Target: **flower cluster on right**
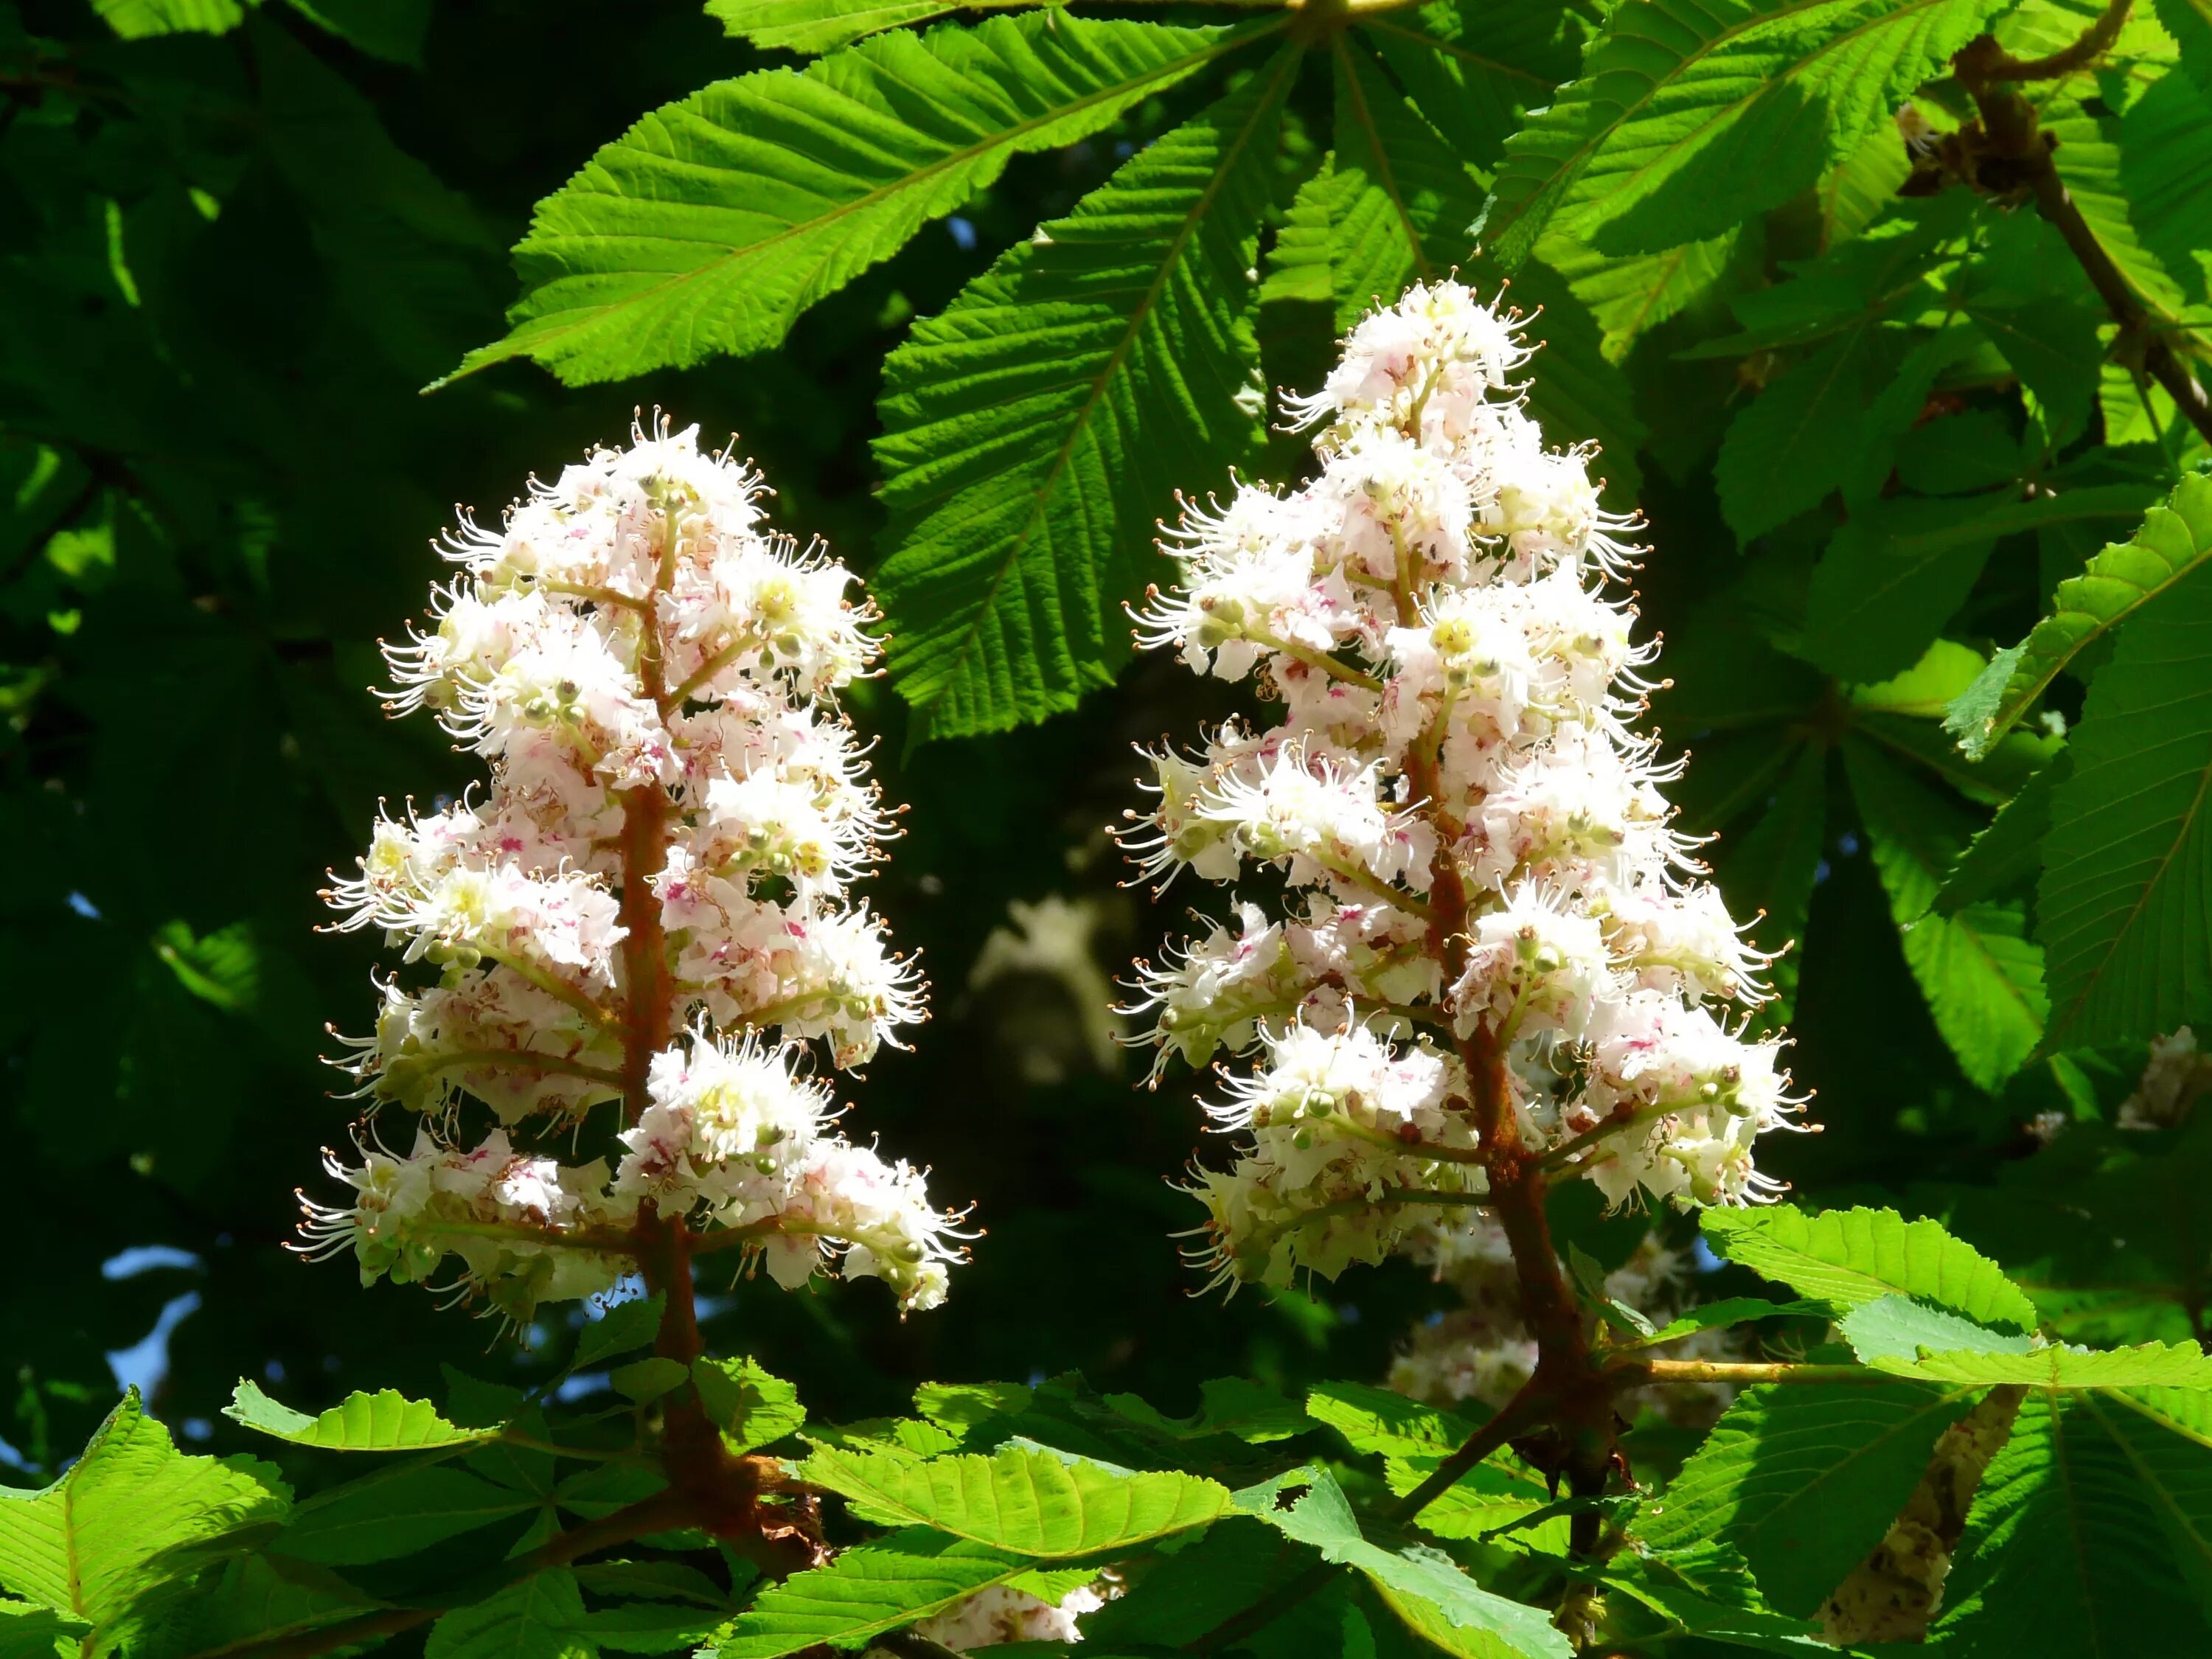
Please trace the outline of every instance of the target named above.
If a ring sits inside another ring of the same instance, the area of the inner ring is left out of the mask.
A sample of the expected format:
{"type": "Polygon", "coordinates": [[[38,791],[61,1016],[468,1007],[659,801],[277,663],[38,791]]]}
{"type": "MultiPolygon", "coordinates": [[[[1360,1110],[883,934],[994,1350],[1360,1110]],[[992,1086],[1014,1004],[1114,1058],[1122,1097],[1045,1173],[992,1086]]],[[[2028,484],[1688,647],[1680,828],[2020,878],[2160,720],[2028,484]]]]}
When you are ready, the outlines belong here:
{"type": "Polygon", "coordinates": [[[1231,720],[1194,755],[1152,753],[1153,805],[1123,836],[1148,875],[1164,884],[1185,866],[1217,883],[1269,866],[1285,895],[1273,910],[1251,902],[1138,979],[1161,1060],[1257,1052],[1209,1111],[1218,1127],[1243,1137],[1229,1168],[1198,1170],[1194,1189],[1211,1212],[1201,1256],[1222,1281],[1278,1284],[1406,1251],[1482,1203],[1494,1151],[1481,1145],[1470,1056],[1504,1079],[1522,1156],[1589,1177],[1615,1206],[1642,1195],[1684,1206],[1750,1202],[1778,1188],[1753,1166],[1753,1142],[1796,1111],[1774,1040],[1746,1034],[1763,966],[1671,820],[1655,738],[1635,732],[1655,647],[1632,642],[1633,607],[1607,592],[1631,568],[1630,521],[1601,507],[1585,451],[1548,447],[1515,378],[1531,355],[1516,317],[1449,280],[1416,287],[1358,325],[1323,390],[1294,411],[1318,431],[1318,475],[1294,493],[1242,483],[1227,505],[1188,506],[1178,534],[1186,580],[1139,613],[1140,643],[1176,648],[1192,669],[1235,681],[1253,673],[1279,717],[1266,729],[1231,720]]]}

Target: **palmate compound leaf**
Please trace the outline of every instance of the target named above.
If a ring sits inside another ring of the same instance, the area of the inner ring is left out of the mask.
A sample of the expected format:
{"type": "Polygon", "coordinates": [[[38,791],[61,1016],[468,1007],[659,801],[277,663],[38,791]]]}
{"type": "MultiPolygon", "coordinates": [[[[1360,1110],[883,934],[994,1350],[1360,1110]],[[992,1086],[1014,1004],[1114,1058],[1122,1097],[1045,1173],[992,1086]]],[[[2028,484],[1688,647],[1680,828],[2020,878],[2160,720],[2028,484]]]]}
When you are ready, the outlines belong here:
{"type": "Polygon", "coordinates": [[[895,548],[874,584],[893,633],[888,657],[894,678],[931,737],[995,731],[1073,707],[1082,692],[1104,685],[1129,652],[1127,623],[1116,607],[1161,566],[1150,544],[1179,484],[1219,477],[1263,437],[1251,270],[1281,111],[1298,59],[1286,50],[1243,87],[1141,150],[1066,217],[1005,255],[939,316],[921,321],[886,363],[878,457],[895,548]]]}
{"type": "Polygon", "coordinates": [[[1968,1385],[1935,1389],[1908,1382],[1771,1385],[1747,1389],[1660,1497],[1638,1511],[1631,1529],[1658,1549],[1684,1547],[1716,1539],[1742,1549],[1768,1601],[1786,1613],[1806,1617],[1883,1536],[1923,1473],[1937,1437],[1970,1407],[1977,1389],[1968,1385]]]}
{"type": "Polygon", "coordinates": [[[2185,1488],[2195,1493],[2196,1526],[2203,1528],[2203,1468],[2212,1466],[2212,1452],[2137,1420],[2117,1397],[2031,1389],[2024,1399],[2008,1441],[1992,1460],[1979,1486],[1960,1551],[1943,1588],[1943,1611],[1936,1629],[1940,1651],[1971,1659],[2050,1653],[2087,1659],[2212,1651],[2212,1628],[2174,1556],[2172,1494],[2185,1488]],[[2197,1469],[2176,1482],[2166,1461],[2186,1451],[2197,1469]],[[2168,1467],[2165,1480],[2146,1474],[2168,1467]]]}
{"type": "Polygon", "coordinates": [[[2166,501],[2152,508],[2129,541],[2111,544],[2090,559],[2082,574],[2059,584],[2051,610],[2019,647],[1999,653],[1982,676],[1954,702],[1945,722],[1970,757],[1979,758],[2012,726],[2081,653],[2212,561],[2212,477],[2195,474],[2183,479],[2166,501]]]}
{"type": "Polygon", "coordinates": [[[294,1443],[339,1451],[400,1452],[471,1443],[498,1437],[497,1428],[463,1428],[447,1420],[428,1401],[410,1400],[395,1390],[352,1393],[341,1403],[312,1417],[271,1399],[252,1380],[241,1380],[223,1414],[246,1427],[294,1443]]]}
{"type": "Polygon", "coordinates": [[[1968,1080],[1986,1092],[1996,1094],[2033,1052],[2048,1012],[2039,949],[2027,939],[2024,910],[2018,902],[1984,901],[1946,915],[1931,910],[1945,876],[1970,842],[1977,822],[1965,810],[1899,765],[1867,739],[1853,736],[1842,745],[1844,762],[1873,858],[1899,927],[1903,952],[1937,1027],[1968,1080]]]}
{"type": "Polygon", "coordinates": [[[189,1456],[178,1453],[162,1424],[145,1415],[134,1389],[102,1424],[76,1463],[40,1492],[0,1491],[0,1589],[99,1629],[124,1615],[139,1595],[199,1566],[198,1549],[246,1528],[283,1519],[289,1494],[271,1468],[252,1458],[189,1456]]]}
{"type": "Polygon", "coordinates": [[[711,1650],[720,1659],[772,1659],[821,1644],[855,1645],[868,1637],[929,1616],[963,1597],[1033,1570],[1030,1559],[923,1527],[913,1527],[843,1552],[829,1565],[795,1574],[767,1589],[716,1638],[711,1650]]]}
{"type": "Polygon", "coordinates": [[[525,286],[506,338],[469,354],[456,374],[527,355],[574,385],[774,347],[804,309],[897,250],[922,224],[954,210],[996,179],[1013,155],[1067,144],[1278,24],[1269,21],[1237,29],[1182,29],[1137,21],[1080,20],[1058,12],[881,36],[802,69],[774,70],[718,82],[646,117],[539,206],[514,258],[525,286]]]}
{"type": "Polygon", "coordinates": [[[2099,672],[2069,744],[2071,773],[2053,789],[2037,916],[2052,1007],[2045,1042],[2050,1048],[2148,1037],[2212,1015],[2212,574],[2199,572],[2169,591],[2122,631],[2112,659],[2099,672]]]}
{"type": "Polygon", "coordinates": [[[1469,1659],[1568,1659],[1573,1650],[1542,1611],[1483,1589],[1448,1556],[1419,1545],[1392,1550],[1367,1540],[1335,1476],[1324,1468],[1309,1465],[1235,1494],[1236,1507],[1320,1552],[1324,1559],[1352,1566],[1367,1578],[1384,1601],[1415,1631],[1432,1643],[1469,1659]]]}
{"type": "Polygon", "coordinates": [[[1908,1222],[1894,1211],[1860,1208],[1809,1214],[1789,1206],[1702,1212],[1700,1229],[1716,1253],[1842,1311],[1897,1293],[1955,1310],[1982,1324],[2033,1331],[2037,1322],[2033,1304],[1993,1262],[1930,1218],[1908,1222]]]}
{"type": "Polygon", "coordinates": [[[1485,220],[1484,241],[1509,264],[1519,264],[1547,234],[1570,234],[1608,253],[1649,252],[1714,237],[1811,185],[1981,28],[2003,0],[1627,0],[1585,58],[1582,76],[1508,143],[1485,220]]]}
{"type": "Polygon", "coordinates": [[[969,1541],[1033,1559],[1071,1559],[1148,1540],[1206,1524],[1231,1510],[1229,1489],[1206,1479],[1175,1471],[1130,1471],[1029,1444],[1008,1443],[988,1456],[970,1454],[925,1459],[888,1450],[856,1451],[818,1445],[800,1467],[805,1480],[844,1496],[857,1515],[880,1525],[926,1526],[969,1541]]]}

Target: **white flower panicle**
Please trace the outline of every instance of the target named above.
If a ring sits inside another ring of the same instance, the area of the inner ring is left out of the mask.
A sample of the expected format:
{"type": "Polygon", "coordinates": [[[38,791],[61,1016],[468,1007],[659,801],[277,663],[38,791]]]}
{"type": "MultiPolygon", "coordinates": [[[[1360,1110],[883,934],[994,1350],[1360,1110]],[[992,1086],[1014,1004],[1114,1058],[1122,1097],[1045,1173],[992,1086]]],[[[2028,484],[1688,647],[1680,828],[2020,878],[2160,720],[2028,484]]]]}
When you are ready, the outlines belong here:
{"type": "Polygon", "coordinates": [[[919,977],[850,893],[891,830],[860,744],[833,701],[877,652],[846,569],[764,529],[760,475],[662,425],[622,450],[600,449],[512,508],[497,532],[467,520],[443,549],[461,573],[434,598],[434,626],[388,651],[394,710],[428,709],[491,770],[484,799],[380,820],[356,877],[331,888],[341,927],[375,929],[434,982],[382,982],[378,1024],[342,1061],[370,1104],[420,1115],[404,1157],[364,1133],[359,1164],[331,1164],[356,1195],[346,1206],[307,1206],[313,1251],[356,1255],[364,1280],[425,1280],[452,1267],[459,1290],[521,1318],[538,1302],[603,1291],[629,1269],[625,1237],[646,1217],[692,1229],[702,1249],[734,1243],[787,1286],[824,1269],[886,1279],[905,1308],[935,1305],[958,1253],[951,1218],[930,1207],[920,1173],[836,1135],[830,1088],[805,1072],[812,1044],[838,1069],[861,1065],[923,1013],[919,977]],[[572,1166],[516,1150],[511,1133],[533,1123],[566,1146],[598,1139],[604,1158],[572,1166]],[[499,1125],[471,1147],[462,1133],[466,1101],[487,1107],[499,1125]]]}
{"type": "Polygon", "coordinates": [[[1587,450],[1548,448],[1515,379],[1530,357],[1518,317],[1450,280],[1417,286],[1356,327],[1324,388],[1292,413],[1318,428],[1316,476],[1290,494],[1239,480],[1227,504],[1188,505],[1173,537],[1185,580],[1136,612],[1139,643],[1176,651],[1193,671],[1234,681],[1255,674],[1279,717],[1265,731],[1229,721],[1196,754],[1150,753],[1152,810],[1131,817],[1122,842],[1147,878],[1164,886],[1184,867],[1214,883],[1268,866],[1291,891],[1279,916],[1249,903],[1135,981],[1162,1062],[1255,1052],[1259,1068],[1211,1110],[1218,1127],[1243,1138],[1230,1169],[1199,1170],[1194,1188],[1211,1212],[1199,1254],[1222,1280],[1276,1283],[1381,1258],[1466,1218],[1488,1191],[1470,1055],[1523,1142],[1514,1155],[1594,1180],[1612,1203],[1743,1204],[1778,1189],[1753,1167],[1753,1143],[1796,1111],[1774,1041],[1746,1035],[1765,966],[1704,874],[1662,791],[1680,770],[1635,730],[1656,647],[1633,641],[1634,609],[1607,589],[1632,568],[1633,520],[1602,507],[1587,450]]]}

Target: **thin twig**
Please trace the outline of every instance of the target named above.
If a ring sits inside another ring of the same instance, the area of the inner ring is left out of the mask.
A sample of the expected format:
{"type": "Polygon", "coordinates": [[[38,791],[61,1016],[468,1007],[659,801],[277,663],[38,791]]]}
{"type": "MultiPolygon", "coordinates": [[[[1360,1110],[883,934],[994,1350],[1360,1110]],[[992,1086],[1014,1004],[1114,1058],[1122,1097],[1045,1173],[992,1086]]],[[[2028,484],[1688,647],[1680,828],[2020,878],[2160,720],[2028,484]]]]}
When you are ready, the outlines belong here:
{"type": "Polygon", "coordinates": [[[2081,36],[2060,51],[2040,58],[2027,60],[2016,59],[1997,49],[1980,71],[1990,82],[2025,82],[2061,78],[2085,67],[2112,47],[2124,26],[2131,9],[2131,0],[2109,0],[2105,9],[2081,36]]]}
{"type": "MultiPolygon", "coordinates": [[[[2014,166],[2033,195],[2041,215],[2059,234],[2118,325],[2123,343],[2140,342],[2144,371],[2169,392],[2181,413],[2208,442],[2212,442],[2212,403],[2191,371],[2173,349],[2131,284],[2103,246],[2072,198],[2052,158],[2052,146],[2033,106],[2007,82],[2021,79],[2021,65],[2006,55],[1992,37],[1984,33],[1960,50],[1952,61],[1959,80],[1972,98],[1994,155],[2014,166]]],[[[2127,6],[2120,0],[2078,41],[2045,63],[2081,52],[2082,63],[2101,50],[2100,32],[2116,12],[2124,21],[2127,6]]]]}

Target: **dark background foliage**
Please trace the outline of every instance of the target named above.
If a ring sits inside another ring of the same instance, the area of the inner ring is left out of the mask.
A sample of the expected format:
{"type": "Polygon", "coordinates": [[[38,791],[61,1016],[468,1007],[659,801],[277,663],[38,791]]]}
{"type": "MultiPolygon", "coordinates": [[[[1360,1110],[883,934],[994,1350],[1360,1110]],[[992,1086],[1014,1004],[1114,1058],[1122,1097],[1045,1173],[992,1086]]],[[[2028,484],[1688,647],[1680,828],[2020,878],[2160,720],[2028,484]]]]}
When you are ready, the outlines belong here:
{"type": "MultiPolygon", "coordinates": [[[[1171,97],[1073,150],[1019,160],[983,198],[811,311],[775,354],[580,390],[516,364],[419,393],[499,329],[514,287],[504,254],[541,198],[641,111],[775,58],[724,38],[693,1],[454,0],[380,8],[345,39],[274,3],[229,33],[122,42],[82,0],[0,5],[0,1074],[14,1179],[0,1215],[6,1441],[19,1465],[51,1470],[135,1380],[189,1443],[231,1444],[219,1408],[240,1374],[270,1379],[308,1410],[351,1386],[434,1393],[441,1359],[539,1376],[564,1345],[557,1324],[480,1362],[495,1333],[409,1289],[358,1290],[344,1265],[307,1267],[283,1253],[301,1186],[351,1119],[316,1057],[370,1017],[368,940],[316,933],[322,872],[356,856],[379,799],[457,791],[469,776],[427,724],[381,720],[374,641],[403,628],[441,569],[426,545],[458,500],[493,514],[527,477],[624,432],[641,399],[713,435],[734,430],[780,492],[777,521],[870,571],[883,556],[869,442],[884,352],[1039,220],[1059,214],[1193,100],[1171,97]]],[[[1378,1376],[1407,1323],[1449,1298],[1409,1269],[1366,1273],[1317,1297],[1197,1299],[1169,1236],[1196,1213],[1170,1186],[1198,1136],[1187,1075],[1143,1092],[1144,1057],[1101,1050],[1096,986],[1218,896],[1129,890],[1103,828],[1136,799],[1130,747],[1227,710],[1231,697],[1154,662],[1072,715],[1002,736],[908,747],[902,704],[878,683],[853,699],[907,830],[872,897],[935,982],[933,1021],[856,1086],[857,1124],[916,1163],[988,1228],[945,1310],[902,1323],[872,1286],[831,1297],[716,1285],[708,1344],[756,1353],[829,1419],[892,1408],[920,1378],[1035,1377],[1071,1369],[1183,1411],[1204,1376],[1378,1376]]],[[[1766,890],[1730,849],[1808,846],[1809,910],[1793,963],[1795,1066],[1827,1133],[1773,1149],[1771,1167],[1825,1200],[1942,1206],[2040,1251],[2001,1183],[2039,1111],[2095,1112],[2036,1063],[1994,1095],[1968,1082],[1928,1013],[1831,747],[1850,717],[1832,684],[1766,646],[1761,607],[1802,610],[1815,543],[1779,532],[1747,561],[1720,515],[1714,456],[1741,395],[1736,363],[1674,354],[1731,325],[1710,299],[1643,342],[1627,367],[1645,427],[1646,622],[1671,636],[1668,739],[1700,751],[1683,791],[1693,823],[1734,819],[1718,860],[1735,898],[1766,890]],[[1810,687],[1775,727],[1714,731],[1738,686],[1767,672],[1810,687]],[[1802,786],[1786,795],[1770,768],[1803,753],[1802,786]],[[1810,797],[1810,831],[1761,828],[1810,797]]],[[[1967,630],[2001,641],[2024,635],[2051,591],[2032,538],[2014,538],[1978,590],[1967,630]]],[[[1753,286],[1820,246],[1782,214],[1773,241],[1736,256],[1753,286]]],[[[2125,1091],[2141,1051],[2074,1067],[2105,1105],[2125,1091]]],[[[1314,366],[1311,328],[1268,336],[1286,380],[1314,366]]]]}

